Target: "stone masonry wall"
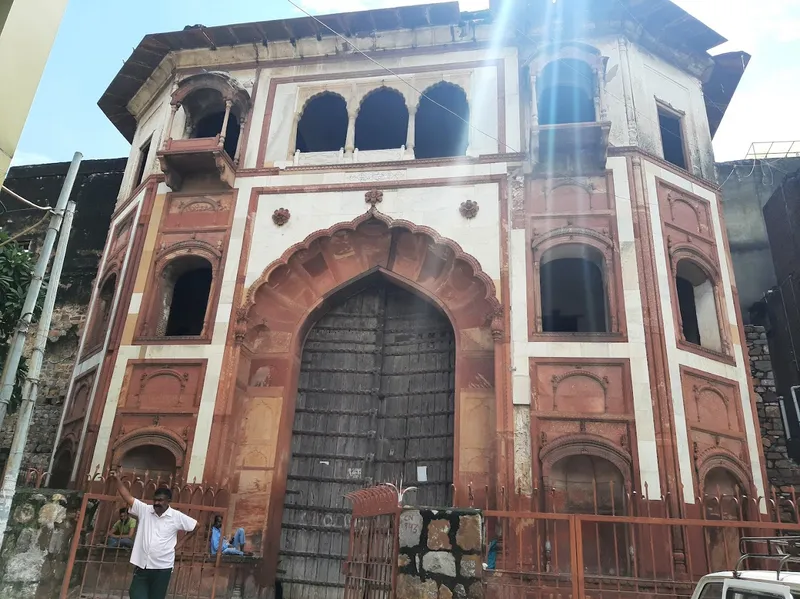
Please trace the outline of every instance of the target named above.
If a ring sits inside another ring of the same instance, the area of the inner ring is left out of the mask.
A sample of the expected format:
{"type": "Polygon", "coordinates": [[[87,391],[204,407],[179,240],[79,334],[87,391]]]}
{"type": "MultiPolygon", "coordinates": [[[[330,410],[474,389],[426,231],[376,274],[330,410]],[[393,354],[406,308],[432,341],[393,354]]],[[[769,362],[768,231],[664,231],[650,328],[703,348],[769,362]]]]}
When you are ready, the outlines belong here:
{"type": "Polygon", "coordinates": [[[398,558],[397,599],[451,599],[456,598],[483,599],[482,570],[482,515],[476,510],[449,509],[445,510],[419,509],[405,509],[401,515],[399,537],[400,552],[398,558]]]}
{"type": "MultiPolygon", "coordinates": [[[[77,207],[44,360],[40,388],[22,466],[44,468],[48,466],[79,345],[79,336],[86,320],[93,285],[126,164],[126,159],[87,160],[82,163],[71,196],[77,207]]],[[[44,205],[54,205],[70,164],[57,163],[16,167],[10,169],[4,185],[27,200],[44,205]]],[[[23,209],[11,196],[2,191],[0,199],[9,210],[3,214],[0,229],[9,234],[21,234],[41,218],[41,212],[23,209]]],[[[7,458],[17,421],[17,413],[9,413],[0,432],[0,468],[7,458]]],[[[45,226],[41,225],[18,239],[34,253],[38,253],[44,237],[45,226]]],[[[30,338],[36,334],[33,326],[30,338]]],[[[30,354],[30,342],[25,353],[30,354]]]]}
{"type": "MultiPolygon", "coordinates": [[[[75,359],[79,346],[79,336],[87,316],[88,304],[66,303],[55,307],[41,375],[41,384],[26,446],[23,468],[47,468],[57,431],[75,359]]],[[[18,414],[15,412],[8,415],[0,432],[0,459],[6,459],[15,431],[18,414]]],[[[26,354],[31,353],[28,346],[26,354]]]]}
{"type": "Polygon", "coordinates": [[[11,515],[6,529],[0,554],[0,596],[4,599],[50,599],[58,597],[68,561],[70,541],[74,533],[82,496],[76,492],[57,492],[49,490],[22,489],[15,494],[11,508],[11,515]]]}
{"type": "Polygon", "coordinates": [[[751,373],[757,397],[757,413],[760,425],[761,437],[766,463],[767,474],[770,484],[780,492],[789,493],[793,487],[800,491],[800,466],[789,457],[780,405],[781,399],[777,394],[766,330],[760,326],[746,325],[745,330],[750,358],[751,373]]]}

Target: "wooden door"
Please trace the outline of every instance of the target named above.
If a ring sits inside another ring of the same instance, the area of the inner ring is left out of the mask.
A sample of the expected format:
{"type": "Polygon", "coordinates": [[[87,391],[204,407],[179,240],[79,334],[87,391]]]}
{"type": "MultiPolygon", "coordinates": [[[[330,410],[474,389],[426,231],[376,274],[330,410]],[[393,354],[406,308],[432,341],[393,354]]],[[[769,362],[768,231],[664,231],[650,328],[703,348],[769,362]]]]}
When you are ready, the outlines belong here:
{"type": "Polygon", "coordinates": [[[278,575],[286,599],[340,599],[345,581],[341,570],[348,551],[350,507],[343,496],[352,491],[383,482],[419,487],[419,491],[407,494],[406,503],[434,506],[449,506],[453,467],[454,392],[455,343],[452,329],[446,317],[429,303],[388,283],[378,282],[336,306],[311,329],[304,347],[292,439],[292,456],[284,505],[278,575]]]}

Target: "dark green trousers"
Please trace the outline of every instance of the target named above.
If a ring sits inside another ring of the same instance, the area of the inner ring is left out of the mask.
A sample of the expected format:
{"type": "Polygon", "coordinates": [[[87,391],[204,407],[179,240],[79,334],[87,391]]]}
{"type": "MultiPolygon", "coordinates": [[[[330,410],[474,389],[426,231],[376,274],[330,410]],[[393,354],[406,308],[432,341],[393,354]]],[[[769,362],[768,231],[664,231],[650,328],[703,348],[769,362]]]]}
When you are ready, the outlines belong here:
{"type": "Polygon", "coordinates": [[[129,590],[129,595],[130,599],[165,599],[167,594],[172,572],[172,569],[142,569],[134,567],[133,578],[129,590]]]}

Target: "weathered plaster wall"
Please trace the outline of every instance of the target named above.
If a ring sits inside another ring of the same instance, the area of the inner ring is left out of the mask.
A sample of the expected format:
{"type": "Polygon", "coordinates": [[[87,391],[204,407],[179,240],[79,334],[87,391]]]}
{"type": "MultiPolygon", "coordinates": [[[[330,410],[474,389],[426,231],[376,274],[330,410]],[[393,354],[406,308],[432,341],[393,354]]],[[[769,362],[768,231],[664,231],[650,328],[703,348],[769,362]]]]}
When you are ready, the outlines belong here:
{"type": "Polygon", "coordinates": [[[740,303],[745,323],[750,323],[750,307],[763,299],[764,294],[778,283],[772,258],[771,248],[762,209],[788,173],[792,173],[800,169],[800,157],[763,160],[740,160],[716,164],[717,179],[722,185],[722,203],[740,303]]]}
{"type": "MultiPolygon", "coordinates": [[[[125,159],[83,161],[71,195],[77,206],[44,361],[38,402],[34,412],[23,467],[47,468],[75,363],[80,337],[86,320],[93,283],[106,239],[112,212],[126,164],[125,159]]],[[[11,168],[5,183],[8,188],[34,203],[54,205],[61,188],[69,163],[58,163],[11,168]]],[[[20,232],[41,218],[41,212],[30,210],[15,210],[0,216],[2,229],[11,234],[20,232]]],[[[12,413],[6,419],[0,435],[0,457],[5,458],[13,437],[17,416],[12,413]]],[[[42,225],[20,239],[31,245],[31,250],[37,252],[43,240],[45,229],[42,225]]],[[[3,192],[0,198],[9,209],[19,208],[16,201],[3,192]]]]}
{"type": "Polygon", "coordinates": [[[628,52],[632,74],[633,92],[632,108],[635,112],[639,147],[659,157],[663,156],[656,100],[684,114],[683,123],[683,136],[691,173],[709,180],[714,180],[713,152],[703,92],[699,78],[681,70],[637,45],[628,43],[628,52]]]}
{"type": "Polygon", "coordinates": [[[58,596],[65,573],[69,554],[69,544],[74,533],[82,496],[76,492],[70,492],[30,489],[21,489],[15,494],[11,508],[11,517],[8,522],[0,552],[0,595],[5,599],[51,599],[58,596]]]}

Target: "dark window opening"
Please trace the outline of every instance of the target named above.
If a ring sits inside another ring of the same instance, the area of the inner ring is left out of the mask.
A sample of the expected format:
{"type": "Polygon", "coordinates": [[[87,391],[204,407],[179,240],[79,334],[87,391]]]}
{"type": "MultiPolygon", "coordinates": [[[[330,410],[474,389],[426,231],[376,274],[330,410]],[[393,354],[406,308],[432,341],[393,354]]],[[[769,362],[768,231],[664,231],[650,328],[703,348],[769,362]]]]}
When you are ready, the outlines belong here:
{"type": "MultiPolygon", "coordinates": [[[[193,133],[192,138],[211,138],[221,134],[224,120],[224,112],[214,112],[200,119],[195,126],[193,133]]],[[[231,158],[235,157],[240,130],[239,121],[232,112],[229,116],[225,134],[224,149],[231,158]]]]}
{"type": "Polygon", "coordinates": [[[70,452],[66,450],[62,450],[58,455],[55,461],[53,472],[48,484],[49,488],[58,489],[64,489],[68,488],[72,467],[72,456],[70,452]]]}
{"type": "Polygon", "coordinates": [[[147,169],[148,161],[152,138],[151,138],[140,148],[139,152],[136,176],[134,182],[134,187],[137,186],[143,182],[144,176],[147,169]]]}
{"type": "Polygon", "coordinates": [[[558,246],[547,253],[540,267],[540,282],[543,332],[572,333],[597,333],[608,332],[607,315],[607,304],[602,255],[596,250],[582,246],[558,246]]]}
{"type": "Polygon", "coordinates": [[[683,259],[677,263],[675,282],[682,327],[683,337],[686,341],[718,352],[722,351],[722,340],[716,302],[715,286],[704,270],[695,263],[687,259],[683,259]]]}
{"type": "Polygon", "coordinates": [[[681,117],[677,116],[659,108],[658,113],[664,159],[676,166],[682,169],[686,169],[687,164],[684,147],[684,143],[681,117]]]}
{"type": "Polygon", "coordinates": [[[592,122],[596,121],[595,96],[597,92],[596,76],[590,66],[583,61],[574,59],[563,59],[547,64],[537,82],[538,110],[538,120],[540,125],[553,125],[575,123],[592,122]]]}
{"type": "Polygon", "coordinates": [[[697,311],[694,295],[694,287],[691,282],[679,276],[676,279],[676,286],[678,298],[679,308],[682,320],[683,334],[686,341],[694,344],[701,345],[701,339],[699,329],[697,311]]]}
{"type": "Polygon", "coordinates": [[[387,88],[382,88],[367,96],[362,102],[356,122],[355,139],[355,146],[360,151],[398,149],[406,144],[408,132],[408,111],[404,97],[397,91],[387,88]]]}
{"type": "Polygon", "coordinates": [[[177,336],[197,336],[203,333],[213,277],[212,265],[205,259],[197,257],[185,257],[177,260],[168,266],[164,278],[163,304],[166,314],[166,320],[163,335],[168,337],[177,336]]]}
{"type": "Polygon", "coordinates": [[[324,93],[310,100],[304,110],[297,129],[296,149],[303,153],[318,152],[330,152],[339,151],[345,146],[348,126],[348,115],[346,101],[340,95],[329,93],[324,93]]]}
{"type": "Polygon", "coordinates": [[[89,339],[90,346],[94,346],[102,342],[105,334],[108,330],[117,279],[116,274],[112,274],[104,283],[98,294],[96,315],[92,324],[92,333],[89,339]]]}
{"type": "Polygon", "coordinates": [[[469,107],[466,94],[460,87],[447,83],[442,83],[429,88],[420,100],[415,123],[415,157],[419,159],[464,156],[467,150],[469,138],[469,107]]]}
{"type": "Polygon", "coordinates": [[[122,457],[120,466],[127,470],[135,470],[139,472],[149,471],[149,477],[154,479],[158,477],[167,478],[175,474],[176,466],[176,462],[174,454],[164,447],[153,445],[144,445],[133,448],[122,457]]]}

